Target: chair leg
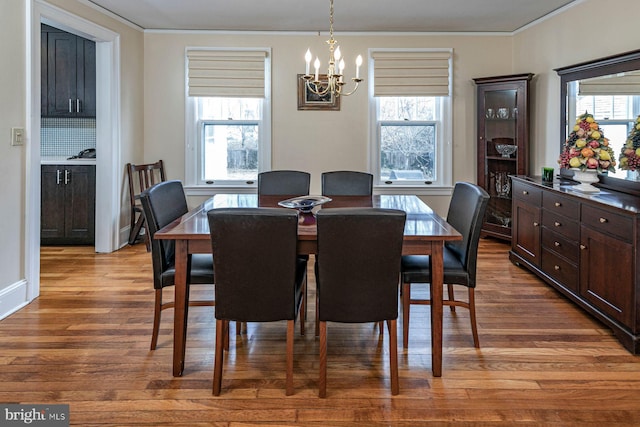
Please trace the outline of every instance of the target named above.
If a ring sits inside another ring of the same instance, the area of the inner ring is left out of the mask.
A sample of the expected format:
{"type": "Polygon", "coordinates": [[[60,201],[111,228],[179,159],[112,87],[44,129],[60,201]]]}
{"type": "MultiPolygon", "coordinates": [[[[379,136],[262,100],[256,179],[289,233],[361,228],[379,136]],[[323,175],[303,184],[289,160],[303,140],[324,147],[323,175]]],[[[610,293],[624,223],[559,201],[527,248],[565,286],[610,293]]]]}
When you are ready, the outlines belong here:
{"type": "Polygon", "coordinates": [[[475,302],[475,295],[474,288],[469,287],[468,290],[468,296],[469,306],[471,325],[475,348],[480,348],[479,344],[479,340],[478,336],[476,319],[475,302]]]}
{"type": "Polygon", "coordinates": [[[398,363],[397,346],[397,323],[396,319],[387,320],[387,324],[389,331],[389,352],[391,383],[391,389],[392,395],[398,395],[399,393],[398,363]]]}
{"type": "Polygon", "coordinates": [[[287,323],[286,351],[286,395],[288,396],[292,395],[294,391],[293,384],[293,365],[294,343],[294,336],[295,324],[294,320],[288,320],[287,323]]]}
{"type": "Polygon", "coordinates": [[[216,338],[214,362],[213,389],[213,395],[220,396],[222,376],[222,371],[224,359],[224,342],[228,332],[228,328],[229,320],[216,319],[216,338]]]}
{"type": "Polygon", "coordinates": [[[300,309],[301,313],[298,313],[299,320],[300,324],[300,336],[304,336],[306,332],[305,326],[306,314],[306,303],[307,305],[306,299],[307,301],[306,292],[306,288],[302,290],[304,293],[302,298],[301,307],[300,309]]]}
{"type": "Polygon", "coordinates": [[[326,398],[326,387],[327,365],[327,333],[326,322],[324,321],[319,323],[320,346],[319,369],[319,398],[326,398]]]}
{"type": "Polygon", "coordinates": [[[318,307],[318,294],[316,290],[316,295],[315,314],[315,336],[318,337],[319,335],[319,326],[318,307]]]}
{"type": "MultiPolygon", "coordinates": [[[[447,284],[447,288],[448,300],[452,302],[455,301],[454,288],[455,287],[451,284],[447,284]]],[[[450,310],[451,312],[455,312],[456,311],[456,307],[452,304],[451,306],[450,304],[450,310]]]]}
{"type": "Polygon", "coordinates": [[[403,348],[408,349],[409,329],[410,306],[411,292],[410,283],[402,283],[402,298],[403,320],[403,348]]]}
{"type": "Polygon", "coordinates": [[[162,289],[156,289],[155,291],[154,314],[152,336],[150,350],[154,350],[156,349],[159,331],[159,327],[161,319],[162,305],[162,289]]]}

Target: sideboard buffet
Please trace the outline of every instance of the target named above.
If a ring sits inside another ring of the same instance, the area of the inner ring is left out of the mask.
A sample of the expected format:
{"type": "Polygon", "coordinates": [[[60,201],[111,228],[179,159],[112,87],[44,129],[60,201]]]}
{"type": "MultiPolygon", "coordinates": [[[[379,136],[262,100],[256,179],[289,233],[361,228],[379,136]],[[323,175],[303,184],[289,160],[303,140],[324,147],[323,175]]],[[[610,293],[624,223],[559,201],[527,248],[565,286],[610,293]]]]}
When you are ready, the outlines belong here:
{"type": "Polygon", "coordinates": [[[552,183],[543,182],[540,178],[514,175],[512,179],[512,238],[509,256],[512,262],[528,269],[610,328],[624,347],[634,354],[640,354],[640,196],[603,189],[597,194],[583,194],[570,188],[577,183],[569,179],[556,180],[552,183]]]}

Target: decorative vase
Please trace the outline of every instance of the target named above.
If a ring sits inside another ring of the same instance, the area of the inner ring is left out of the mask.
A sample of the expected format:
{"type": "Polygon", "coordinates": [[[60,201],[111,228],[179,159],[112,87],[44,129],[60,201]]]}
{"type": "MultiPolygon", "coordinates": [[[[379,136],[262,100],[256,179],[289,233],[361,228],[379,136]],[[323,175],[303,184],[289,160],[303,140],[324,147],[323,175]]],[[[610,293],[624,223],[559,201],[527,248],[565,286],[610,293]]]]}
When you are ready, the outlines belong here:
{"type": "Polygon", "coordinates": [[[599,181],[598,174],[596,169],[591,169],[581,170],[577,168],[571,168],[574,172],[573,179],[581,183],[571,187],[573,190],[585,193],[597,193],[601,191],[591,184],[595,183],[599,181]]]}

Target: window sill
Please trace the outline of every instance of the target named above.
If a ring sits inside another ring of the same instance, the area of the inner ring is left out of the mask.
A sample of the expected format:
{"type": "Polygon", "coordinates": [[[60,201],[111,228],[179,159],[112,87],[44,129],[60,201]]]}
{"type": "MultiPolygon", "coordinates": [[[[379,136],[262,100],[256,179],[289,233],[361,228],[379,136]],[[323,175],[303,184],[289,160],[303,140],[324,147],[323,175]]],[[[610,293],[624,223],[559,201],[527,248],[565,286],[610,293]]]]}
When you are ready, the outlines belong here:
{"type": "Polygon", "coordinates": [[[422,185],[413,185],[415,186],[407,185],[380,185],[376,186],[375,185],[373,190],[375,194],[411,194],[427,196],[452,196],[453,187],[443,186],[431,186],[427,187],[422,185]]]}
{"type": "Polygon", "coordinates": [[[191,185],[184,187],[186,196],[212,196],[216,194],[255,194],[257,191],[257,185],[243,185],[239,186],[229,185],[221,185],[217,186],[211,185],[191,185]]]}

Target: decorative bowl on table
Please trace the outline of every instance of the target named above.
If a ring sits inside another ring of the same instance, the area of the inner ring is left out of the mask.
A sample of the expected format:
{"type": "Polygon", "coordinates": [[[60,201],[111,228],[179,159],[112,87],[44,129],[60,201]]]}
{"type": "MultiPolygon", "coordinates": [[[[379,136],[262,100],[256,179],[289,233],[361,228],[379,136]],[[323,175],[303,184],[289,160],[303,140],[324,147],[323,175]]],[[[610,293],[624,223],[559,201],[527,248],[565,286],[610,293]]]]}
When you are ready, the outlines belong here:
{"type": "Polygon", "coordinates": [[[310,213],[314,207],[321,205],[328,202],[332,200],[331,198],[323,196],[316,196],[308,195],[306,196],[302,196],[296,197],[278,202],[278,205],[287,208],[297,209],[299,211],[303,213],[310,213]]]}
{"type": "Polygon", "coordinates": [[[510,158],[512,154],[514,154],[517,150],[517,145],[509,144],[497,143],[496,142],[495,147],[499,154],[500,153],[503,158],[510,158]]]}

